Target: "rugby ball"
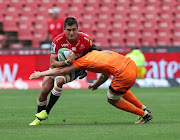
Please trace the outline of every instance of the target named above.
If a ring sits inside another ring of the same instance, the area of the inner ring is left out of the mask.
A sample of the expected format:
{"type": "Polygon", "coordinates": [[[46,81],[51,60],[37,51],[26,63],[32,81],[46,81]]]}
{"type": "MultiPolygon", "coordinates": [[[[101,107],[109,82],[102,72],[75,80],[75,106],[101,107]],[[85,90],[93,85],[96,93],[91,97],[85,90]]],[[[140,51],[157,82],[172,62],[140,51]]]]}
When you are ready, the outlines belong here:
{"type": "Polygon", "coordinates": [[[63,61],[67,60],[67,56],[68,56],[70,50],[66,48],[62,48],[58,50],[58,59],[59,61],[63,61]]]}

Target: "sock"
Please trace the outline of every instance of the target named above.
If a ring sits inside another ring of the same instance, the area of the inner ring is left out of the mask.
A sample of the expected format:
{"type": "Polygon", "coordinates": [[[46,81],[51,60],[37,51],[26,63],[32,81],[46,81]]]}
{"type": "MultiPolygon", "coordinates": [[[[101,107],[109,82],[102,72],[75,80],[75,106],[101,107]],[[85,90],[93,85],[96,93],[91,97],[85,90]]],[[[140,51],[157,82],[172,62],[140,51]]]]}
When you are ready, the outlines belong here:
{"type": "Polygon", "coordinates": [[[42,106],[39,106],[38,104],[37,113],[38,113],[45,109],[46,107],[46,105],[42,106]]]}
{"type": "Polygon", "coordinates": [[[141,117],[143,117],[148,114],[150,114],[146,111],[144,111],[144,115],[141,117]]]}
{"type": "Polygon", "coordinates": [[[42,102],[40,102],[37,98],[37,105],[38,103],[37,112],[38,113],[45,109],[45,108],[47,104],[47,100],[46,100],[42,102]]]}
{"type": "Polygon", "coordinates": [[[143,105],[141,109],[142,110],[146,109],[146,106],[143,105]]]}
{"type": "Polygon", "coordinates": [[[128,90],[122,97],[126,100],[131,103],[137,107],[141,109],[143,108],[143,104],[136,98],[130,90],[128,90]]]}
{"type": "Polygon", "coordinates": [[[61,94],[62,91],[58,92],[60,91],[56,91],[53,87],[52,93],[51,91],[51,94],[48,105],[47,106],[45,109],[47,113],[48,114],[49,114],[51,109],[59,98],[61,94]]]}
{"type": "Polygon", "coordinates": [[[142,117],[143,115],[144,117],[144,112],[146,112],[136,107],[132,104],[124,100],[120,99],[119,100],[117,107],[118,108],[125,111],[138,115],[142,117]]]}

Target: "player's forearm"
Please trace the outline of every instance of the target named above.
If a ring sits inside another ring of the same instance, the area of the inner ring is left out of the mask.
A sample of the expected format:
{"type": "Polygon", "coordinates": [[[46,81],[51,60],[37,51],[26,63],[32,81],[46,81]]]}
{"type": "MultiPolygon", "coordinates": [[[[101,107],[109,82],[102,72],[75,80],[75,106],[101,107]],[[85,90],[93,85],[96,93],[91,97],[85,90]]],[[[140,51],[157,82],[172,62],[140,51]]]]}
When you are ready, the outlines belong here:
{"type": "Polygon", "coordinates": [[[76,70],[77,69],[72,63],[72,65],[64,67],[65,68],[55,68],[45,71],[41,72],[41,77],[44,76],[59,76],[68,74],[76,70]]]}
{"type": "Polygon", "coordinates": [[[51,69],[41,72],[41,77],[46,76],[57,76],[65,74],[60,70],[62,69],[59,68],[53,68],[55,69],[51,69]]]}
{"type": "Polygon", "coordinates": [[[50,67],[53,68],[63,67],[68,65],[72,63],[70,63],[68,61],[68,63],[64,61],[58,61],[57,55],[55,54],[51,54],[50,59],[50,67]]]}
{"type": "Polygon", "coordinates": [[[53,62],[52,62],[50,66],[52,67],[50,68],[55,68],[67,66],[67,63],[64,61],[55,61],[53,62]]]}
{"type": "Polygon", "coordinates": [[[110,75],[105,74],[101,74],[99,78],[95,83],[95,86],[98,87],[105,82],[106,82],[110,75]]]}

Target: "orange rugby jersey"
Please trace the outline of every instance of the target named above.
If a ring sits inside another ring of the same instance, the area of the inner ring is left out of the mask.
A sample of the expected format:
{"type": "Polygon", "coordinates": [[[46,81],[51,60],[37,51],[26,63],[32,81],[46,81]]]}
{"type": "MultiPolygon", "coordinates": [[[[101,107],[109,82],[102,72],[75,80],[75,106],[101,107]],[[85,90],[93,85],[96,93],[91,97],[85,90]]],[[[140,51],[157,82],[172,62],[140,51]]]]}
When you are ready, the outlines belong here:
{"type": "Polygon", "coordinates": [[[81,69],[86,70],[97,73],[101,73],[115,75],[117,71],[118,72],[122,72],[127,65],[131,60],[129,57],[126,57],[122,55],[112,51],[108,51],[104,50],[105,51],[100,51],[92,50],[94,51],[90,52],[84,56],[74,61],[73,63],[77,69],[81,69]]]}

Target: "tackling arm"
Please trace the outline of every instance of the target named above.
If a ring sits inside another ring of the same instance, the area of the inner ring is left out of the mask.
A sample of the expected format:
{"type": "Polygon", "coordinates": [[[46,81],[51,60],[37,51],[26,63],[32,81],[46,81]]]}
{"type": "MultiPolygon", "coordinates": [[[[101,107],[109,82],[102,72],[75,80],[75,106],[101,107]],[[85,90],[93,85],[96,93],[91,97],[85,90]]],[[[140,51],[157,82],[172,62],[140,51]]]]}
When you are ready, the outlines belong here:
{"type": "Polygon", "coordinates": [[[107,79],[111,76],[107,74],[101,74],[98,80],[94,83],[89,83],[89,85],[88,89],[96,90],[98,87],[106,81],[107,81],[107,79]]]}
{"type": "Polygon", "coordinates": [[[29,80],[30,78],[30,80],[39,78],[45,76],[58,76],[67,74],[72,72],[76,70],[77,68],[73,65],[68,66],[63,68],[56,68],[48,70],[41,72],[36,72],[36,71],[30,75],[29,80]]]}

